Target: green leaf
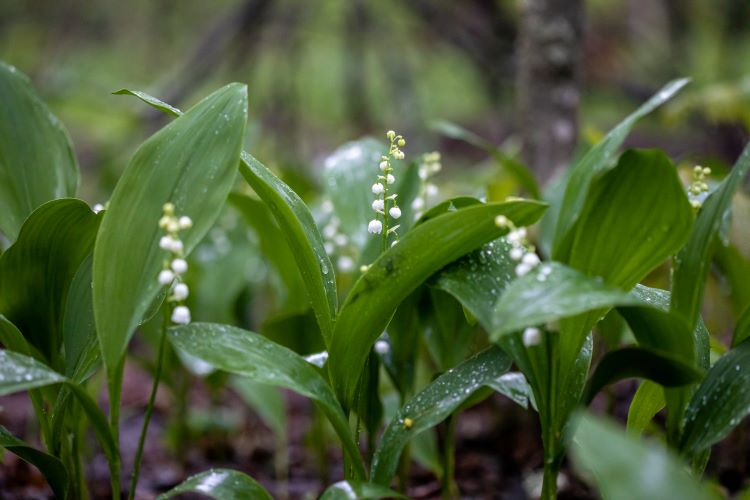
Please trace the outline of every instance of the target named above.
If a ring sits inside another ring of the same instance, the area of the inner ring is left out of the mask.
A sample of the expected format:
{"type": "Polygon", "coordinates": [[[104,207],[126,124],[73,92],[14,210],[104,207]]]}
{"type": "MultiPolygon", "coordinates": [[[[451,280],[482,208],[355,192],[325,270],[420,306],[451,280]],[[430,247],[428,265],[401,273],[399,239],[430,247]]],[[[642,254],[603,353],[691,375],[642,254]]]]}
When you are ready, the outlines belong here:
{"type": "Polygon", "coordinates": [[[330,357],[329,361],[330,377],[341,401],[350,407],[361,370],[370,348],[387,325],[398,304],[432,274],[444,266],[480,246],[506,233],[507,229],[497,227],[494,222],[495,217],[502,214],[512,220],[516,226],[525,226],[533,223],[542,215],[545,205],[527,200],[504,203],[472,206],[438,216],[416,226],[395,245],[381,255],[360,278],[354,285],[341,309],[337,319],[329,351],[330,357]]]}
{"type": "Polygon", "coordinates": [[[155,108],[165,113],[175,117],[179,116],[183,113],[178,109],[169,104],[164,102],[157,98],[139,90],[121,89],[120,90],[112,92],[113,95],[130,95],[138,98],[155,108]]]}
{"type": "Polygon", "coordinates": [[[0,161],[0,229],[11,242],[15,240],[26,217],[43,203],[54,199],[75,196],[79,180],[78,167],[69,137],[63,126],[36,94],[31,86],[29,79],[14,67],[0,61],[0,161]]]}
{"type": "Polygon", "coordinates": [[[42,363],[27,356],[7,350],[0,350],[0,396],[31,389],[64,382],[66,378],[50,369],[42,363]]]}
{"type": "Polygon", "coordinates": [[[658,384],[646,379],[640,386],[633,397],[629,408],[627,420],[627,429],[641,435],[655,415],[665,407],[666,403],[663,388],[658,384]]]}
{"type": "Polygon", "coordinates": [[[383,486],[378,484],[352,481],[340,481],[327,488],[319,500],[347,500],[370,499],[393,498],[408,498],[383,486]]]}
{"type": "Polygon", "coordinates": [[[469,359],[458,366],[444,373],[407,402],[404,406],[393,418],[384,432],[378,448],[375,453],[371,469],[371,481],[380,484],[388,484],[395,473],[402,450],[409,440],[415,435],[436,425],[449,416],[476,391],[484,386],[490,386],[508,370],[512,361],[500,348],[493,346],[469,359]]]}
{"type": "Polygon", "coordinates": [[[41,451],[35,448],[10,434],[5,427],[0,426],[0,447],[4,448],[36,467],[42,473],[49,484],[56,498],[65,499],[67,495],[68,479],[67,471],[61,461],[57,458],[41,451]]]}
{"type": "Polygon", "coordinates": [[[696,322],[699,314],[707,275],[712,254],[712,246],[718,234],[723,221],[729,211],[734,193],[750,168],[750,142],[745,148],[731,172],[722,182],[705,200],[695,222],[695,228],[688,242],[675,258],[672,291],[672,309],[685,317],[691,326],[696,322]]]}
{"type": "Polygon", "coordinates": [[[619,288],[605,283],[599,278],[593,278],[559,263],[543,263],[531,272],[516,280],[510,284],[495,306],[492,324],[491,339],[496,342],[504,336],[530,326],[536,326],[595,310],[607,308],[617,305],[637,305],[641,302],[634,296],[619,288]]]}
{"type": "Polygon", "coordinates": [[[693,222],[693,212],[676,171],[670,160],[659,150],[628,150],[621,156],[617,166],[594,181],[573,230],[569,253],[556,258],[589,275],[602,276],[606,282],[627,289],[631,288],[668,257],[676,253],[688,238],[693,222]]]}
{"type": "MultiPolygon", "coordinates": [[[[372,138],[366,138],[344,144],[325,159],[322,181],[325,194],[333,204],[335,216],[339,218],[342,230],[357,248],[363,249],[368,241],[367,223],[375,216],[370,204],[374,198],[371,187],[380,173],[379,166],[381,155],[387,153],[387,146],[372,138]]],[[[402,169],[401,161],[396,166],[396,177],[402,169]]]]}
{"type": "Polygon", "coordinates": [[[112,394],[118,394],[120,389],[114,386],[129,339],[161,288],[156,279],[166,253],[157,246],[162,230],[157,226],[166,202],[174,203],[176,214],[189,216],[193,221],[193,227],[181,234],[187,254],[199,242],[215,221],[233,184],[244,135],[247,109],[247,91],[245,85],[230,84],[215,92],[159,131],[141,145],[117,184],[110,201],[96,241],[93,269],[93,292],[96,327],[112,394]]]}
{"type": "Polygon", "coordinates": [[[119,460],[116,446],[105,416],[88,394],[81,386],[52,370],[42,363],[28,356],[6,350],[0,350],[0,396],[54,384],[63,383],[74,394],[90,421],[109,463],[111,472],[115,470],[114,464],[119,460]]]}
{"type": "Polygon", "coordinates": [[[700,381],[704,374],[691,364],[677,357],[666,353],[639,347],[627,347],[609,352],[601,359],[589,381],[583,397],[584,404],[589,404],[597,393],[605,386],[623,379],[635,377],[651,380],[665,387],[679,387],[700,381]]]}
{"type": "Polygon", "coordinates": [[[686,409],[684,427],[680,448],[684,454],[690,455],[699,452],[724,438],[750,411],[750,393],[747,389],[750,384],[750,340],[745,340],[719,359],[711,368],[691,399],[686,409]]]}
{"type": "MultiPolygon", "coordinates": [[[[266,203],[276,219],[292,251],[304,281],[309,299],[324,338],[328,344],[333,328],[333,321],[337,308],[337,297],[335,277],[332,264],[325,250],[322,238],[308,208],[297,194],[260,162],[244,150],[241,155],[240,173],[262,200],[266,203]]],[[[131,94],[162,111],[162,101],[143,93],[131,94]]],[[[179,114],[180,110],[170,107],[179,114]]]]}
{"type": "Polygon", "coordinates": [[[239,210],[245,220],[255,231],[259,240],[260,249],[263,256],[273,267],[282,282],[286,292],[283,304],[290,309],[298,308],[305,303],[304,290],[305,285],[295,263],[295,257],[286,241],[273,215],[266,204],[262,201],[239,193],[231,193],[229,197],[230,203],[239,210]]]}
{"type": "Polygon", "coordinates": [[[602,497],[611,500],[630,500],[635,498],[658,499],[704,500],[713,498],[703,486],[687,472],[686,468],[668,450],[657,444],[644,441],[627,433],[609,421],[586,412],[582,412],[577,419],[575,432],[570,443],[571,454],[577,469],[591,478],[602,497]]]}
{"type": "MultiPolygon", "coordinates": [[[[559,216],[557,220],[552,257],[552,259],[566,261],[561,255],[569,255],[569,248],[572,244],[572,230],[583,211],[589,195],[589,189],[596,176],[612,168],[615,156],[620,147],[636,122],[668,100],[689,82],[686,78],[670,82],[633,113],[615,127],[576,164],[571,170],[559,216]]],[[[649,183],[645,178],[644,184],[649,183]]]]}
{"type": "Polygon", "coordinates": [[[249,476],[239,471],[228,469],[212,469],[207,471],[194,475],[169,491],[158,496],[156,500],[167,500],[183,493],[199,493],[218,500],[272,500],[271,496],[266,489],[249,476]]]}
{"type": "Polygon", "coordinates": [[[325,250],[322,238],[308,208],[297,194],[260,162],[247,153],[243,151],[240,173],[263,201],[267,204],[277,221],[295,258],[307,290],[307,294],[326,343],[329,345],[333,330],[333,320],[336,314],[338,300],[337,295],[335,277],[332,264],[325,250]]]}
{"type": "Polygon", "coordinates": [[[497,239],[468,254],[455,262],[448,265],[439,274],[436,281],[436,286],[452,295],[457,299],[474,315],[485,330],[492,331],[493,319],[495,304],[507,287],[516,277],[514,269],[517,263],[510,258],[509,253],[511,246],[505,239],[497,239]]]}
{"type": "Polygon", "coordinates": [[[535,408],[535,403],[532,390],[524,374],[519,372],[511,372],[503,375],[485,384],[495,391],[507,397],[525,409],[528,408],[530,401],[535,408]]]}
{"type": "Polygon", "coordinates": [[[99,360],[101,352],[99,346],[96,331],[93,308],[92,277],[93,254],[90,253],[80,266],[73,279],[69,290],[62,327],[65,352],[65,365],[64,374],[79,383],[88,377],[99,360]]]}
{"type": "Polygon", "coordinates": [[[359,478],[364,477],[364,469],[359,452],[351,434],[347,420],[330,387],[316,368],[291,350],[276,344],[257,334],[226,325],[203,323],[193,323],[189,325],[170,329],[170,340],[175,347],[221,370],[247,377],[255,382],[287,388],[315,401],[328,418],[340,438],[347,458],[355,465],[355,472],[359,478]]]}
{"type": "Polygon", "coordinates": [[[472,132],[454,123],[442,120],[438,120],[431,124],[431,128],[453,139],[461,140],[487,152],[496,162],[500,167],[506,170],[515,178],[517,183],[527,191],[532,198],[536,199],[541,199],[541,194],[540,189],[532,171],[526,166],[504,153],[501,149],[472,132]]]}
{"type": "Polygon", "coordinates": [[[65,365],[61,361],[61,349],[63,342],[63,320],[68,293],[77,271],[92,249],[101,217],[95,215],[84,201],[73,199],[61,199],[45,203],[32,213],[22,227],[17,240],[0,258],[0,310],[23,334],[30,344],[36,348],[51,366],[62,369],[65,365]]]}
{"type": "Polygon", "coordinates": [[[1,344],[8,349],[34,358],[38,360],[43,360],[43,356],[30,344],[27,341],[22,334],[4,315],[0,314],[0,344],[1,344]]]}
{"type": "Polygon", "coordinates": [[[618,306],[618,311],[628,324],[639,345],[673,355],[674,358],[693,365],[695,357],[693,346],[693,337],[690,332],[685,321],[680,317],[654,307],[645,306],[618,306]]]}
{"type": "Polygon", "coordinates": [[[240,396],[260,417],[267,426],[272,429],[277,438],[286,443],[287,427],[287,408],[283,394],[278,388],[263,384],[257,383],[245,377],[232,377],[230,385],[240,396]]]}

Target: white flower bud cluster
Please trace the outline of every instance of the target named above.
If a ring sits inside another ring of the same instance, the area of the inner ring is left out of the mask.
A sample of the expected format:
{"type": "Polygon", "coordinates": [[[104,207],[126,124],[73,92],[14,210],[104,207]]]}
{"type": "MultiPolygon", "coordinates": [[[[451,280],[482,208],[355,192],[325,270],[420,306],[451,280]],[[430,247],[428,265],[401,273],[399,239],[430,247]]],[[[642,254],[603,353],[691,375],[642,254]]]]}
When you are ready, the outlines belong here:
{"type": "Polygon", "coordinates": [[[414,220],[418,220],[421,216],[428,202],[431,198],[435,198],[439,193],[438,187],[434,184],[430,182],[430,178],[442,170],[441,157],[440,153],[436,151],[422,155],[421,162],[418,173],[421,182],[419,193],[411,203],[411,207],[414,211],[414,220]]]}
{"type": "MultiPolygon", "coordinates": [[[[352,254],[354,248],[350,243],[348,236],[341,230],[341,220],[335,215],[331,215],[327,223],[323,228],[322,233],[324,240],[324,247],[326,252],[334,261],[338,270],[344,273],[350,273],[355,267],[355,260],[352,254]]],[[[322,205],[323,211],[327,214],[332,214],[334,209],[332,202],[329,200],[325,200],[322,205]]]]}
{"type": "Polygon", "coordinates": [[[520,277],[528,273],[538,265],[540,264],[540,259],[536,254],[533,245],[530,245],[527,239],[527,232],[525,227],[516,228],[512,221],[503,215],[497,215],[494,221],[497,227],[510,229],[510,231],[506,236],[506,240],[510,243],[511,247],[509,254],[512,260],[518,262],[515,268],[515,274],[520,277]]]}
{"type": "Polygon", "coordinates": [[[708,193],[709,187],[705,180],[711,173],[711,169],[706,167],[695,166],[693,170],[693,178],[691,183],[688,188],[688,197],[692,206],[696,210],[700,209],[705,198],[705,193],[708,193]]]}
{"type": "Polygon", "coordinates": [[[393,173],[393,167],[392,160],[403,160],[405,156],[401,149],[406,143],[404,138],[390,129],[386,135],[390,142],[388,154],[381,156],[379,167],[381,173],[378,177],[378,181],[370,188],[377,197],[371,205],[377,216],[368,223],[367,231],[372,234],[384,234],[384,242],[389,234],[395,234],[400,225],[389,227],[389,217],[395,220],[399,219],[402,213],[396,202],[396,194],[389,194],[389,188],[395,184],[396,179],[393,173]]]}
{"type": "Polygon", "coordinates": [[[163,267],[158,276],[159,285],[172,287],[168,301],[176,304],[172,312],[171,319],[174,324],[188,324],[191,320],[190,310],[184,303],[189,294],[189,287],[182,281],[182,276],[188,271],[188,264],[184,257],[184,245],[179,236],[180,231],[187,230],[192,227],[192,220],[187,216],[176,217],[175,208],[172,203],[166,203],[163,207],[163,215],[159,222],[159,227],[168,233],[160,238],[159,245],[161,249],[169,252],[170,256],[164,263],[163,267]]]}

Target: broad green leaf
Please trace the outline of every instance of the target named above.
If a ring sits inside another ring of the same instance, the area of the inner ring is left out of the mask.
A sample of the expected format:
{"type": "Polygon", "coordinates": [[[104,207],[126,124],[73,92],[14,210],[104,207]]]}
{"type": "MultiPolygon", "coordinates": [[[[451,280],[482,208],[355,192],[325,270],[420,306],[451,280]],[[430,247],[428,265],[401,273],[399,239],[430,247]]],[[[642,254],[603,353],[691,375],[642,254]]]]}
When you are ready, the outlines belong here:
{"type": "Polygon", "coordinates": [[[688,242],[675,258],[674,265],[671,308],[685,317],[691,326],[696,322],[699,314],[707,275],[712,255],[712,247],[722,224],[730,208],[733,195],[750,168],[750,142],[745,148],[729,175],[723,180],[719,187],[706,198],[696,220],[694,229],[688,242]]]}
{"type": "Polygon", "coordinates": [[[461,140],[487,152],[496,162],[501,167],[506,170],[515,178],[519,185],[525,189],[532,198],[541,199],[541,193],[537,182],[532,171],[527,168],[526,166],[504,153],[501,149],[472,132],[451,122],[440,120],[431,124],[431,128],[453,139],[461,140]]]}
{"type": "Polygon", "coordinates": [[[516,226],[526,226],[538,220],[545,208],[543,204],[527,201],[516,201],[505,203],[476,205],[438,216],[416,226],[396,244],[378,258],[354,285],[341,309],[337,319],[329,351],[330,357],[329,363],[330,377],[341,401],[350,406],[364,361],[372,345],[385,328],[398,304],[430,276],[444,266],[489,241],[493,240],[506,233],[507,229],[497,227],[494,222],[496,215],[504,215],[513,221],[516,226]]]}
{"type": "Polygon", "coordinates": [[[40,205],[54,199],[75,196],[79,180],[78,167],[69,137],[63,126],[36,94],[31,86],[29,79],[13,67],[0,61],[0,162],[0,229],[11,242],[15,240],[25,219],[40,205]]]}
{"type": "MultiPolygon", "coordinates": [[[[367,224],[375,215],[371,207],[374,196],[370,188],[381,173],[378,167],[381,156],[387,152],[387,146],[372,138],[365,138],[344,144],[325,159],[322,180],[324,192],[333,204],[334,209],[333,213],[340,221],[341,229],[359,249],[363,249],[368,240],[367,224]]],[[[394,162],[394,177],[398,175],[403,167],[401,162],[394,162]]]]}
{"type": "Polygon", "coordinates": [[[92,288],[92,271],[93,255],[89,254],[81,264],[73,279],[69,289],[62,328],[65,353],[65,365],[64,374],[79,383],[85,380],[99,360],[101,352],[99,348],[94,319],[92,288]]]}
{"type": "Polygon", "coordinates": [[[169,491],[158,496],[156,500],[167,500],[183,493],[199,493],[218,500],[272,500],[271,496],[266,489],[249,476],[239,471],[228,469],[212,469],[207,471],[194,475],[169,491]]]}
{"type": "Polygon", "coordinates": [[[492,340],[497,342],[504,336],[531,326],[537,326],[594,310],[609,308],[616,305],[637,305],[641,302],[633,295],[617,287],[604,283],[601,279],[588,276],[559,263],[542,263],[536,269],[511,283],[496,304],[493,315],[491,336],[492,340]]]}
{"type": "Polygon", "coordinates": [[[359,451],[350,432],[347,420],[330,387],[316,368],[294,352],[270,341],[262,336],[251,332],[227,325],[204,323],[193,323],[189,325],[170,329],[170,340],[175,347],[221,370],[246,377],[253,381],[269,385],[287,388],[315,401],[326,415],[340,438],[347,458],[355,465],[355,472],[359,478],[364,477],[364,470],[359,451]]]}
{"type": "Polygon", "coordinates": [[[520,406],[526,409],[530,402],[535,408],[535,403],[532,390],[524,374],[519,372],[509,372],[489,382],[485,385],[491,388],[495,391],[507,397],[520,406]]]}
{"type": "Polygon", "coordinates": [[[656,500],[706,500],[712,498],[705,487],[692,477],[678,459],[662,446],[655,443],[651,443],[629,434],[610,421],[583,411],[576,420],[575,424],[576,429],[569,444],[573,461],[579,471],[589,477],[596,486],[602,497],[611,500],[651,499],[656,500]]]}
{"type": "MultiPolygon", "coordinates": [[[[423,311],[424,342],[435,363],[438,370],[444,371],[456,365],[465,359],[472,342],[475,338],[476,327],[467,323],[464,307],[451,295],[438,289],[429,289],[427,311],[423,311]]],[[[388,327],[390,333],[392,322],[388,327]]],[[[416,335],[421,335],[417,330],[416,335]]]]}
{"type": "Polygon", "coordinates": [[[678,251],[687,239],[693,223],[693,212],[676,171],[670,160],[659,150],[628,150],[621,156],[617,166],[593,182],[573,230],[569,253],[558,259],[576,269],[590,275],[602,276],[607,283],[630,289],[664,260],[678,251]]]}
{"type": "Polygon", "coordinates": [[[394,416],[383,435],[374,456],[371,471],[371,481],[380,484],[389,484],[396,470],[399,458],[404,447],[413,436],[436,425],[449,416],[476,391],[484,386],[490,386],[509,369],[512,360],[500,348],[493,346],[469,359],[458,366],[444,373],[407,402],[401,410],[394,416]]]}
{"type": "Polygon", "coordinates": [[[277,221],[295,258],[307,290],[307,294],[326,343],[330,343],[333,330],[333,320],[336,314],[338,300],[333,266],[325,250],[322,238],[308,208],[296,193],[260,162],[247,153],[243,151],[240,173],[263,201],[267,204],[277,221]]]}
{"type": "Polygon", "coordinates": [[[627,420],[627,429],[637,434],[642,434],[655,415],[665,407],[666,403],[663,388],[658,384],[648,380],[644,380],[641,384],[633,397],[629,408],[627,420]]]}
{"type": "Polygon", "coordinates": [[[340,481],[327,488],[319,500],[347,500],[370,499],[393,498],[408,498],[396,492],[395,492],[384,486],[378,484],[352,481],[340,481]]]}
{"type": "MultiPolygon", "coordinates": [[[[681,79],[670,82],[633,113],[615,127],[572,168],[557,222],[552,255],[552,259],[566,261],[561,255],[569,255],[569,248],[572,244],[572,230],[582,213],[589,195],[589,189],[596,176],[610,169],[614,166],[615,155],[637,121],[654,110],[669,99],[688,83],[688,79],[681,79]]],[[[647,177],[642,182],[648,183],[647,177]]]]}
{"type": "Polygon", "coordinates": [[[65,499],[67,495],[68,479],[68,474],[62,462],[56,457],[43,452],[35,448],[10,434],[5,427],[0,426],[0,448],[4,448],[36,467],[42,473],[49,484],[56,498],[65,499]]]}
{"type": "Polygon", "coordinates": [[[247,109],[247,91],[243,84],[230,84],[215,92],[156,133],[140,146],[118,182],[110,200],[96,242],[93,267],[93,297],[97,332],[112,394],[119,394],[119,388],[113,387],[129,339],[161,288],[156,279],[166,253],[157,246],[162,230],[157,226],[166,202],[174,203],[176,214],[190,216],[194,226],[181,234],[186,253],[190,252],[213,224],[220,211],[233,184],[244,135],[247,109]]]}
{"type": "Polygon", "coordinates": [[[512,246],[504,239],[497,239],[487,244],[445,267],[437,277],[436,286],[454,296],[476,317],[479,322],[488,332],[492,331],[493,317],[496,302],[506,288],[516,277],[514,269],[518,263],[510,259],[509,252],[512,246]]]}
{"type": "Polygon", "coordinates": [[[63,382],[67,379],[50,369],[42,363],[27,356],[7,350],[0,350],[0,396],[63,382]]]}
{"type": "Polygon", "coordinates": [[[138,98],[155,108],[165,113],[175,117],[179,116],[183,113],[178,109],[169,104],[164,102],[157,98],[139,90],[121,89],[111,93],[115,95],[130,95],[138,98]]]}
{"type": "MultiPolygon", "coordinates": [[[[241,155],[240,173],[251,187],[268,206],[280,227],[294,256],[306,287],[307,294],[324,338],[328,344],[333,330],[333,321],[338,307],[336,285],[333,267],[324,247],[323,240],[308,208],[297,194],[264,165],[244,150],[241,155]]],[[[132,94],[150,105],[163,110],[163,102],[144,93],[132,94]]],[[[181,114],[178,109],[170,107],[169,113],[175,112],[181,114]]]]}
{"type": "Polygon", "coordinates": [[[238,193],[230,193],[229,202],[238,209],[247,223],[255,230],[259,241],[260,251],[272,266],[282,282],[286,292],[283,303],[288,308],[299,308],[305,304],[304,290],[305,286],[295,263],[295,258],[268,206],[260,200],[238,193]]]}
{"type": "Polygon", "coordinates": [[[744,340],[715,363],[708,372],[705,378],[693,395],[686,409],[684,427],[680,447],[683,453],[690,455],[699,452],[724,438],[750,411],[750,393],[747,389],[750,384],[750,340],[744,340]]]}
{"type": "Polygon", "coordinates": [[[38,360],[43,360],[43,356],[24,338],[22,334],[4,315],[0,314],[0,343],[9,350],[32,357],[38,360]]]}
{"type": "Polygon", "coordinates": [[[688,362],[666,353],[646,348],[634,347],[627,347],[608,352],[599,362],[587,386],[583,399],[586,404],[590,403],[595,395],[605,386],[623,379],[635,377],[653,381],[665,387],[679,387],[700,381],[704,374],[688,362]]]}
{"type": "Polygon", "coordinates": [[[15,243],[0,258],[0,312],[18,328],[31,345],[43,354],[45,361],[55,368],[63,369],[64,364],[61,360],[61,349],[63,342],[63,320],[68,293],[77,271],[86,257],[90,254],[101,218],[93,213],[86,203],[75,199],[62,199],[47,202],[34,211],[25,222],[15,243]]]}
{"type": "Polygon", "coordinates": [[[695,357],[693,346],[693,337],[687,326],[686,322],[680,317],[663,310],[654,307],[642,305],[643,306],[618,306],[618,311],[628,324],[639,345],[669,354],[686,363],[693,364],[695,357]]]}

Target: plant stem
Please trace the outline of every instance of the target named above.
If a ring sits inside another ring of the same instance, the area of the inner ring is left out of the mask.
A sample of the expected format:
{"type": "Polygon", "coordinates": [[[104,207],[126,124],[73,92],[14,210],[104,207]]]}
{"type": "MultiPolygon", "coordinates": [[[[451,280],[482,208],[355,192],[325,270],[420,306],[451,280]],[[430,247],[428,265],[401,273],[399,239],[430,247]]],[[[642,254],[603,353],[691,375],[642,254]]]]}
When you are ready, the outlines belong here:
{"type": "Polygon", "coordinates": [[[543,477],[542,493],[541,494],[540,500],[554,500],[557,496],[557,478],[559,470],[558,461],[553,457],[545,457],[543,477]]]}
{"type": "Polygon", "coordinates": [[[116,449],[116,457],[115,462],[109,464],[111,480],[112,500],[120,500],[121,496],[120,485],[120,474],[121,466],[119,456],[120,451],[119,440],[119,423],[122,382],[124,374],[124,357],[115,371],[114,377],[108,384],[110,423],[110,429],[116,449]]]}
{"type": "Polygon", "coordinates": [[[384,191],[382,195],[384,204],[383,205],[383,219],[382,242],[382,253],[386,252],[388,248],[388,200],[388,187],[387,176],[390,172],[389,168],[385,173],[386,179],[383,180],[384,191]]]}
{"type": "Polygon", "coordinates": [[[166,342],[166,332],[169,319],[168,308],[165,308],[164,321],[161,330],[157,358],[157,363],[151,391],[145,413],[136,453],[129,491],[128,500],[134,500],[135,494],[138,481],[144,445],[152,413],[161,375],[166,342]]]}
{"type": "Polygon", "coordinates": [[[453,498],[459,498],[459,492],[455,480],[455,432],[457,420],[457,414],[451,414],[446,423],[446,431],[444,436],[443,451],[443,473],[441,483],[441,497],[446,500],[453,498]]]}

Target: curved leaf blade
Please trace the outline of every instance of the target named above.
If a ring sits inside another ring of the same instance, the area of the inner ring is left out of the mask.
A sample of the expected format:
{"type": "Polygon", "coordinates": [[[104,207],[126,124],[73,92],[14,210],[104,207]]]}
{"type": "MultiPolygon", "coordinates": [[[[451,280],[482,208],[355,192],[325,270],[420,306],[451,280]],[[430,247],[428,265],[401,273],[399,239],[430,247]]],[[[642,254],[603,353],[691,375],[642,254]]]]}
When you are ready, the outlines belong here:
{"type": "Polygon", "coordinates": [[[155,108],[174,117],[181,116],[182,111],[163,101],[149,94],[138,90],[124,89],[120,89],[111,93],[114,95],[130,95],[138,98],[155,108]]]}
{"type": "Polygon", "coordinates": [[[5,448],[27,462],[33,465],[40,471],[47,481],[56,497],[63,500],[67,497],[68,478],[68,474],[62,462],[56,457],[43,452],[33,447],[27,443],[15,437],[4,427],[0,425],[0,447],[5,448]]]}
{"type": "Polygon", "coordinates": [[[13,393],[63,382],[66,380],[63,376],[50,369],[42,363],[32,358],[21,354],[6,350],[0,350],[0,396],[8,395],[13,393]]]}
{"type": "Polygon", "coordinates": [[[75,196],[79,181],[78,166],[68,134],[62,125],[35,93],[28,78],[11,65],[0,62],[0,159],[0,229],[11,241],[15,240],[25,219],[40,205],[53,199],[75,196]]]}
{"type": "Polygon", "coordinates": [[[700,381],[704,374],[692,365],[679,358],[666,353],[639,347],[626,347],[607,353],[598,364],[586,387],[583,398],[584,404],[589,404],[597,393],[607,385],[628,378],[641,378],[653,381],[664,387],[679,387],[700,381]]]}
{"type": "Polygon", "coordinates": [[[750,340],[745,340],[722,357],[711,368],[691,399],[685,411],[685,419],[680,448],[687,455],[699,452],[724,438],[750,411],[750,393],[747,389],[750,384],[750,340]]]}
{"type": "Polygon", "coordinates": [[[605,283],[599,278],[591,277],[562,264],[553,262],[540,264],[536,269],[511,283],[496,304],[493,314],[491,337],[495,343],[504,336],[530,326],[536,326],[595,310],[620,305],[637,305],[641,302],[633,295],[617,287],[605,283]]]}
{"type": "Polygon", "coordinates": [[[228,325],[205,323],[193,323],[188,325],[170,329],[169,339],[176,348],[221,370],[246,377],[256,382],[290,389],[316,402],[329,419],[341,441],[348,458],[355,467],[355,471],[360,478],[364,478],[364,469],[358,449],[351,434],[347,420],[330,387],[317,369],[296,353],[269,340],[260,335],[228,325]]]}
{"type": "Polygon", "coordinates": [[[156,500],[167,500],[183,493],[199,493],[218,500],[272,500],[272,496],[262,486],[249,476],[239,471],[228,469],[212,469],[192,476],[174,488],[158,496],[156,500]]]}
{"type": "Polygon", "coordinates": [[[181,236],[187,253],[197,244],[214,222],[233,184],[243,140],[247,109],[247,90],[243,84],[230,84],[213,93],[144,142],[135,154],[115,188],[98,235],[94,252],[93,275],[93,295],[96,326],[103,358],[111,384],[120,364],[130,337],[161,288],[155,278],[161,266],[163,251],[157,246],[161,231],[158,226],[164,202],[174,203],[177,214],[190,216],[194,225],[181,236]]]}
{"type": "Polygon", "coordinates": [[[18,328],[31,345],[43,354],[45,361],[54,367],[62,368],[63,364],[60,360],[63,337],[63,320],[65,313],[65,305],[71,284],[81,264],[92,250],[101,217],[94,214],[87,204],[78,199],[60,199],[45,203],[34,211],[25,222],[16,241],[0,258],[0,312],[18,328]]]}
{"type": "Polygon", "coordinates": [[[707,275],[712,254],[712,246],[719,232],[723,219],[730,208],[733,195],[750,168],[750,142],[745,148],[730,173],[722,182],[717,189],[706,198],[695,222],[695,227],[688,242],[676,257],[673,276],[673,284],[672,309],[683,315],[692,327],[698,319],[707,275]]]}
{"type": "Polygon", "coordinates": [[[656,414],[666,406],[666,402],[663,388],[658,384],[646,379],[639,387],[634,396],[629,407],[627,422],[627,429],[641,435],[656,414]]]}
{"type": "Polygon", "coordinates": [[[561,255],[568,255],[572,241],[570,233],[583,211],[584,206],[588,197],[591,184],[597,175],[612,168],[614,156],[637,121],[670,99],[689,82],[688,78],[671,81],[634,112],[617,125],[572,168],[557,221],[553,246],[552,259],[566,261],[561,255]]]}
{"type": "Polygon", "coordinates": [[[438,216],[416,226],[394,246],[380,256],[354,285],[341,309],[337,319],[329,351],[330,377],[341,401],[350,407],[361,370],[370,348],[387,325],[398,304],[430,276],[439,269],[483,244],[506,233],[507,229],[497,227],[494,222],[495,216],[503,214],[519,226],[526,226],[538,220],[545,208],[544,204],[528,201],[513,202],[472,206],[438,216]]]}
{"type": "Polygon", "coordinates": [[[603,498],[615,500],[629,500],[635,498],[664,499],[705,500],[713,498],[703,486],[687,472],[686,468],[668,450],[657,444],[643,441],[627,433],[609,421],[586,412],[582,412],[577,419],[575,432],[570,443],[572,458],[579,471],[586,473],[590,476],[603,498]]]}
{"type": "Polygon", "coordinates": [[[498,347],[494,346],[489,348],[441,375],[405,404],[403,408],[394,416],[385,431],[374,456],[371,471],[371,480],[378,484],[389,484],[397,468],[400,455],[406,443],[417,434],[434,426],[449,416],[477,390],[484,386],[494,387],[510,366],[512,359],[498,347]]]}

